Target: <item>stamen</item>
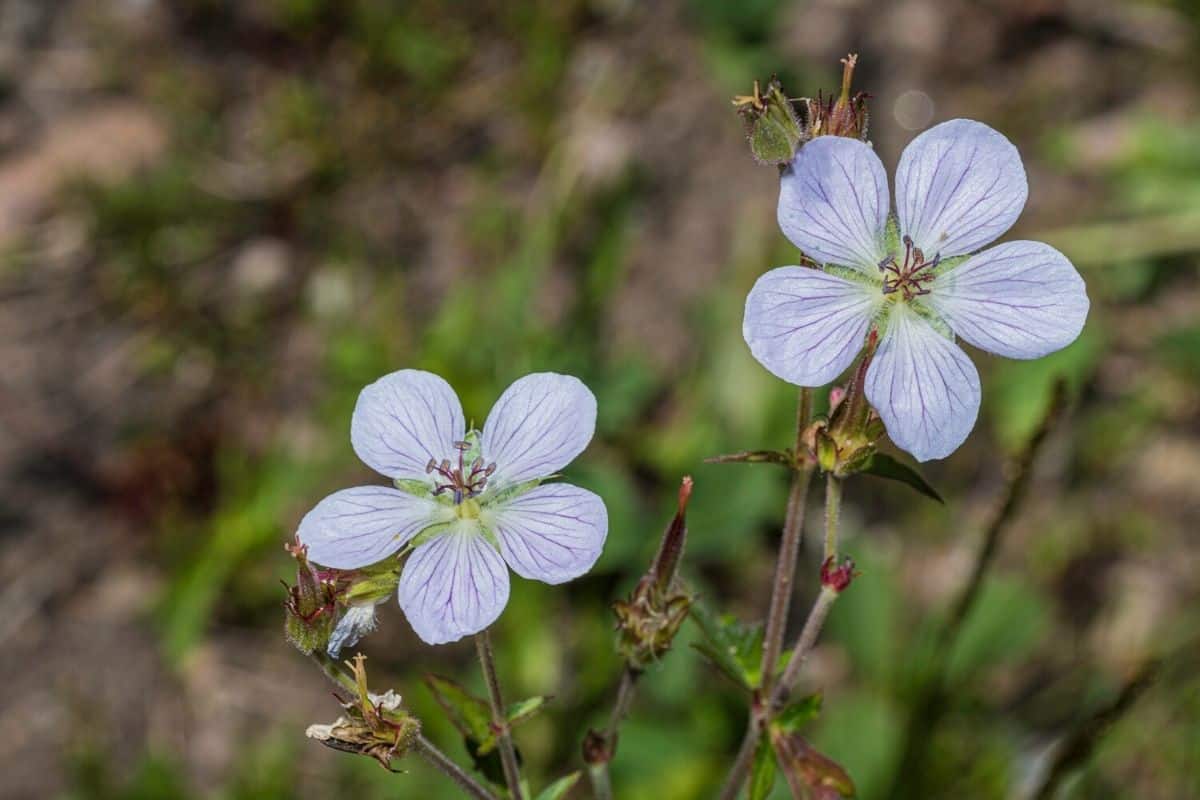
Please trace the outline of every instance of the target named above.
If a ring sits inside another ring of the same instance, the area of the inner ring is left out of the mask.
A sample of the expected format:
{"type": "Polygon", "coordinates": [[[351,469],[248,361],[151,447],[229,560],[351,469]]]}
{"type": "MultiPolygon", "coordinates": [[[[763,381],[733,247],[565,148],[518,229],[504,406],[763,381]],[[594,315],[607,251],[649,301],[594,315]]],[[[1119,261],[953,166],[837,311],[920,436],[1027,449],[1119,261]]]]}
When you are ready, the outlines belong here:
{"type": "Polygon", "coordinates": [[[897,266],[895,256],[891,254],[879,263],[879,269],[885,273],[882,290],[884,295],[902,292],[905,300],[910,300],[914,297],[929,294],[929,290],[922,285],[936,278],[935,271],[940,263],[940,254],[935,254],[932,260],[927,261],[923,249],[916,247],[910,235],[903,235],[902,240],[905,250],[902,266],[897,266]]]}

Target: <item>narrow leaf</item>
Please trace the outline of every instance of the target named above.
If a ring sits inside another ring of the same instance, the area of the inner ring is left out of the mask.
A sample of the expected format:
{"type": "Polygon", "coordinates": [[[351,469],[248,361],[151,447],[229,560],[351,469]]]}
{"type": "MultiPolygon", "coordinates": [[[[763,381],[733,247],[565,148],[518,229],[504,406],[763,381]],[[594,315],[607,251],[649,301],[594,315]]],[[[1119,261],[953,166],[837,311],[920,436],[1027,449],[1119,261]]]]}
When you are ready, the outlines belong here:
{"type": "Polygon", "coordinates": [[[690,612],[707,641],[693,646],[713,661],[715,666],[744,688],[753,689],[761,684],[761,656],[763,629],[761,625],[746,625],[731,615],[716,616],[698,604],[694,604],[690,612]]]}
{"type": "Polygon", "coordinates": [[[791,468],[793,465],[792,457],[788,452],[769,450],[759,450],[757,451],[743,451],[706,458],[704,463],[772,463],[791,468]]]}
{"type": "Polygon", "coordinates": [[[773,724],[785,733],[794,733],[818,717],[822,706],[822,694],[818,692],[807,696],[789,705],[774,717],[773,724]]]}
{"type": "Polygon", "coordinates": [[[752,767],[748,792],[748,800],[765,800],[769,796],[775,785],[777,770],[776,756],[769,738],[763,736],[759,742],[752,767]]]}
{"type": "Polygon", "coordinates": [[[542,792],[538,794],[536,800],[561,800],[575,785],[581,777],[581,772],[577,771],[564,776],[545,788],[542,792]]]}
{"type": "Polygon", "coordinates": [[[532,717],[545,706],[549,699],[545,696],[535,696],[509,705],[506,712],[510,725],[515,725],[525,721],[532,717]]]}
{"type": "Polygon", "coordinates": [[[487,702],[471,694],[460,684],[452,679],[428,673],[425,677],[425,682],[459,733],[481,744],[492,739],[490,707],[487,702]]]}
{"type": "Polygon", "coordinates": [[[919,493],[940,503],[945,503],[940,495],[915,468],[904,463],[885,453],[875,453],[867,463],[860,471],[875,476],[904,483],[919,493]]]}

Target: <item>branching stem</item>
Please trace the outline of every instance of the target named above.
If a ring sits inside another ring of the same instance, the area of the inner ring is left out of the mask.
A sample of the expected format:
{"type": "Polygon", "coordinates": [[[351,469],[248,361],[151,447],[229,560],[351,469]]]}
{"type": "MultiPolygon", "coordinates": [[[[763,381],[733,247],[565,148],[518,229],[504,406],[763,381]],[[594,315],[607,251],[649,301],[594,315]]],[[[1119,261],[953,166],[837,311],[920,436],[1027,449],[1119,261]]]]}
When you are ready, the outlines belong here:
{"type": "Polygon", "coordinates": [[[481,666],[488,692],[492,715],[492,725],[496,733],[502,767],[512,800],[524,800],[524,794],[521,784],[518,764],[496,671],[494,653],[491,643],[489,631],[486,629],[475,636],[476,644],[481,666]]]}
{"type": "MultiPolygon", "coordinates": [[[[775,713],[784,707],[800,676],[801,669],[815,645],[830,611],[840,593],[833,588],[822,586],[793,649],[789,662],[778,682],[771,688],[764,688],[750,714],[747,729],[737,755],[719,795],[720,800],[736,800],[749,773],[759,741],[775,713]]],[[[840,480],[830,475],[827,482],[826,505],[826,555],[836,555],[840,515],[841,491],[840,480]]],[[[766,662],[764,662],[764,687],[766,687],[766,662]]]]}

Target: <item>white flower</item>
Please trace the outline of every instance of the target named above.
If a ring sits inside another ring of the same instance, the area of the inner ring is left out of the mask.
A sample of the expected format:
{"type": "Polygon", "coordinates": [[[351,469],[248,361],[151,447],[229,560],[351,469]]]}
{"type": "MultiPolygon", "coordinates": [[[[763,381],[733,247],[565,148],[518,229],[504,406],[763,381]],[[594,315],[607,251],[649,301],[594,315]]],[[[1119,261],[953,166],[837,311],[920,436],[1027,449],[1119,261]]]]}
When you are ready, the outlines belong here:
{"type": "Polygon", "coordinates": [[[869,145],[846,137],[820,137],[804,145],[782,178],[777,220],[788,238],[825,269],[781,267],[762,276],[747,297],[743,334],[755,357],[776,376],[800,386],[823,386],[837,377],[856,357],[873,327],[880,343],[866,376],[866,393],[895,444],[921,460],[946,457],[964,441],[976,421],[981,395],[977,369],[953,340],[955,335],[982,349],[1011,358],[1036,359],[1070,344],[1081,332],[1090,306],[1082,279],[1065,256],[1045,243],[1012,241],[967,257],[1006,232],[1019,216],[1028,195],[1025,172],[1016,148],[1001,134],[981,123],[959,119],[940,124],[917,137],[903,152],[896,175],[896,220],[890,223],[888,181],[882,163],[869,145]]]}
{"type": "Polygon", "coordinates": [[[607,511],[596,494],[568,484],[541,484],[583,452],[593,436],[596,416],[595,396],[577,378],[551,373],[531,374],[513,383],[497,401],[480,432],[467,432],[458,396],[442,378],[427,372],[401,369],[363,389],[352,417],[351,441],[361,460],[395,482],[395,487],[367,486],[338,491],[321,501],[301,522],[297,534],[313,562],[338,569],[353,569],[374,564],[406,547],[413,549],[399,579],[399,603],[417,634],[430,645],[451,642],[485,629],[498,618],[509,597],[508,567],[523,577],[557,585],[586,573],[598,558],[607,534],[607,511]]]}

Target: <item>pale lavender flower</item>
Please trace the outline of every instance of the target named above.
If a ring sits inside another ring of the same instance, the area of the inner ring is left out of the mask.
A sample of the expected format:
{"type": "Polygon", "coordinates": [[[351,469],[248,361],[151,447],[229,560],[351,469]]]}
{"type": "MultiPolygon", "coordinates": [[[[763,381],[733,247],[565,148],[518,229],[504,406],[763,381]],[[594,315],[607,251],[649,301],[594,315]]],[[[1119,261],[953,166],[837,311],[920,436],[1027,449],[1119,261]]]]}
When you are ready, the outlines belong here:
{"type": "Polygon", "coordinates": [[[903,152],[896,174],[896,218],[890,221],[888,181],[882,163],[869,145],[846,137],[820,137],[804,145],[782,178],[777,218],[786,236],[824,269],[782,267],[762,275],[747,298],[743,334],[755,357],[776,376],[800,386],[823,386],[848,368],[873,328],[880,342],[866,376],[866,394],[896,445],[923,461],[948,456],[965,440],[976,420],[981,398],[979,375],[967,355],[954,342],[955,336],[992,353],[1019,359],[1039,358],[1072,343],[1081,332],[1090,306],[1082,279],[1065,256],[1043,242],[1013,241],[970,255],[1006,232],[1019,216],[1027,197],[1026,175],[1018,152],[1004,136],[982,123],[960,119],[940,124],[917,137],[903,152]]]}
{"type": "Polygon", "coordinates": [[[365,486],[338,491],[323,500],[303,518],[297,534],[313,562],[338,569],[353,569],[374,564],[404,548],[412,549],[399,580],[399,603],[417,634],[430,645],[451,642],[486,629],[499,615],[509,599],[509,568],[523,577],[557,585],[586,573],[597,560],[608,532],[605,503],[594,493],[565,483],[542,484],[583,452],[593,436],[596,416],[595,396],[577,378],[551,373],[532,374],[516,381],[500,396],[480,431],[467,431],[459,398],[442,378],[427,372],[401,369],[363,389],[352,417],[351,438],[355,451],[366,464],[393,480],[395,487],[365,486]]]}

